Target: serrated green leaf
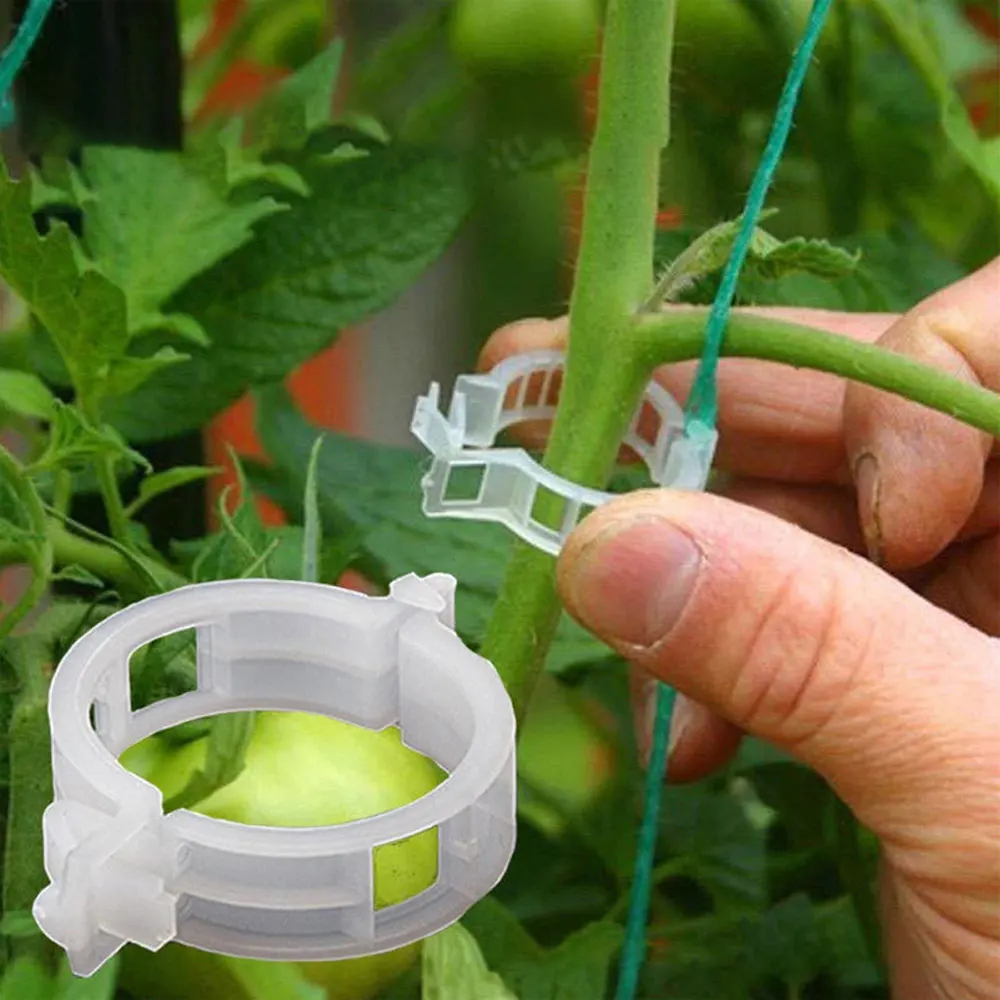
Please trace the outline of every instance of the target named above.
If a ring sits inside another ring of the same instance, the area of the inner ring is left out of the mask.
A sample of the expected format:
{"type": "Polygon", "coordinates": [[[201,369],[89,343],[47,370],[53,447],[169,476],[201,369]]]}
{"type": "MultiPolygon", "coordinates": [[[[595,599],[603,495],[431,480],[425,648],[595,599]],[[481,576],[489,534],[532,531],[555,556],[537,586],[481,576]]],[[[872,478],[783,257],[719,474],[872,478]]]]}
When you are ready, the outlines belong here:
{"type": "Polygon", "coordinates": [[[99,394],[101,380],[109,363],[122,355],[128,342],[126,301],[124,293],[109,278],[89,266],[66,225],[56,222],[44,237],[36,229],[32,212],[29,180],[11,180],[4,163],[0,162],[0,275],[26,304],[50,334],[78,393],[87,398],[99,394]]]}
{"type": "Polygon", "coordinates": [[[171,303],[176,310],[194,316],[207,332],[212,344],[207,350],[192,350],[192,360],[181,368],[160,372],[128,399],[108,406],[108,416],[133,440],[157,439],[201,426],[251,386],[283,379],[289,372],[333,342],[340,331],[392,302],[450,243],[464,219],[469,202],[460,162],[414,151],[388,149],[359,160],[326,167],[302,168],[314,196],[259,224],[256,239],[201,276],[171,303]]]}
{"type": "Polygon", "coordinates": [[[422,1000],[518,1000],[517,996],[506,986],[502,978],[488,968],[474,936],[460,924],[455,924],[424,941],[422,955],[422,1000]]]}
{"type": "Polygon", "coordinates": [[[765,278],[773,280],[789,273],[800,272],[823,278],[840,278],[854,270],[860,259],[860,253],[851,253],[824,240],[797,237],[784,241],[780,241],[759,229],[751,246],[749,265],[753,272],[765,278]]]}
{"type": "MultiPolygon", "coordinates": [[[[658,280],[650,301],[650,306],[677,301],[684,292],[700,280],[722,269],[729,257],[740,230],[741,218],[717,224],[695,238],[671,260],[658,280]]],[[[771,211],[762,213],[761,219],[775,214],[771,211]]]]}
{"type": "Polygon", "coordinates": [[[215,467],[189,466],[177,466],[148,476],[139,483],[137,498],[126,508],[129,516],[133,516],[149,502],[159,496],[179,487],[211,477],[222,470],[215,467]]]}
{"type": "Polygon", "coordinates": [[[537,944],[503,905],[491,897],[487,897],[470,910],[462,922],[473,934],[489,967],[498,972],[520,1000],[605,1000],[612,962],[621,946],[622,930],[617,924],[598,921],[568,936],[555,948],[545,949],[537,944]]]}
{"type": "Polygon", "coordinates": [[[187,361],[190,356],[176,351],[170,347],[162,347],[153,354],[145,357],[127,355],[111,363],[103,384],[103,391],[106,397],[124,396],[133,392],[159,371],[187,361]]]}
{"type": "MultiPolygon", "coordinates": [[[[761,228],[756,228],[751,239],[747,260],[741,280],[742,286],[761,279],[773,281],[792,273],[803,273],[826,279],[840,278],[852,272],[860,260],[860,253],[852,253],[825,240],[796,237],[785,241],[779,240],[761,228]]],[[[697,237],[672,260],[657,283],[650,305],[676,301],[700,281],[724,269],[738,236],[742,220],[736,219],[716,226],[697,237]]]]}
{"type": "MultiPolygon", "coordinates": [[[[364,546],[384,567],[389,578],[409,573],[447,572],[458,579],[457,621],[460,632],[474,644],[482,639],[507,563],[512,537],[501,525],[427,518],[422,514],[420,482],[424,460],[416,451],[378,445],[329,432],[327,443],[317,461],[317,480],[320,509],[327,531],[335,535],[354,525],[364,532],[364,546]]],[[[258,432],[288,493],[277,499],[295,516],[300,518],[305,472],[318,430],[302,419],[282,387],[270,387],[257,393],[258,432]]],[[[608,659],[610,650],[567,616],[563,616],[546,666],[555,673],[580,664],[608,659]]]]}
{"type": "Polygon", "coordinates": [[[236,204],[229,201],[227,188],[213,185],[193,157],[180,153],[120,147],[88,147],[82,154],[82,172],[91,193],[85,203],[85,248],[101,268],[126,293],[130,330],[147,329],[166,301],[193,278],[252,239],[254,224],[285,207],[269,196],[236,204]]]}
{"type": "Polygon", "coordinates": [[[729,909],[759,905],[767,896],[766,833],[750,821],[741,802],[732,794],[701,787],[670,787],[665,790],[661,814],[661,848],[676,864],[680,873],[696,881],[715,899],[718,906],[729,909]]]}
{"type": "Polygon", "coordinates": [[[244,141],[245,121],[241,118],[235,118],[224,125],[203,147],[199,145],[196,149],[208,172],[217,178],[216,182],[232,190],[253,184],[270,185],[279,190],[301,197],[308,197],[311,191],[301,174],[289,164],[277,162],[264,162],[259,159],[259,151],[248,146],[244,141]]]}
{"type": "Polygon", "coordinates": [[[313,134],[330,124],[334,98],[343,52],[343,41],[337,39],[263,99],[251,118],[251,130],[253,145],[264,150],[274,151],[281,150],[294,152],[303,148],[313,134]]]}
{"type": "Polygon", "coordinates": [[[44,420],[50,419],[55,409],[53,395],[44,382],[32,373],[14,370],[0,369],[0,407],[22,416],[44,420]]]}
{"type": "Polygon", "coordinates": [[[32,471],[60,468],[72,471],[87,468],[98,458],[107,456],[149,469],[149,464],[143,455],[130,448],[120,434],[111,425],[93,426],[84,417],[79,409],[55,400],[55,409],[50,422],[49,437],[45,451],[32,465],[32,471]]]}

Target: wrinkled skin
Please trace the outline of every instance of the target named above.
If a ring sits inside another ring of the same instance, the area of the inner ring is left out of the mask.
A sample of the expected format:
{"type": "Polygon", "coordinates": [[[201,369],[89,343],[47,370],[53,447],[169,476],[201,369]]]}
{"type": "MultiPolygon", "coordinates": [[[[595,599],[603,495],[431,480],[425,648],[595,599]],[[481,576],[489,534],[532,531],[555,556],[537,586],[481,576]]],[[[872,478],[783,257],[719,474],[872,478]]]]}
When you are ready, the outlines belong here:
{"type": "MultiPolygon", "coordinates": [[[[572,615],[634,663],[637,720],[647,741],[652,679],[673,684],[681,693],[669,766],[672,780],[691,780],[714,770],[732,756],[744,732],[769,741],[816,769],[882,842],[885,932],[895,1000],[996,1000],[1000,975],[1000,598],[1000,448],[997,440],[934,411],[836,377],[748,360],[724,360],[720,368],[720,466],[729,476],[719,495],[644,490],[613,501],[589,516],[569,539],[558,564],[559,589],[572,615]]],[[[785,317],[881,346],[1000,392],[1000,259],[901,317],[784,310],[785,317]]],[[[566,322],[528,321],[499,330],[484,349],[484,369],[517,352],[563,346],[566,322]]],[[[679,399],[687,396],[694,365],[665,368],[657,376],[679,399]]],[[[547,430],[538,424],[522,429],[536,447],[547,430]]]]}

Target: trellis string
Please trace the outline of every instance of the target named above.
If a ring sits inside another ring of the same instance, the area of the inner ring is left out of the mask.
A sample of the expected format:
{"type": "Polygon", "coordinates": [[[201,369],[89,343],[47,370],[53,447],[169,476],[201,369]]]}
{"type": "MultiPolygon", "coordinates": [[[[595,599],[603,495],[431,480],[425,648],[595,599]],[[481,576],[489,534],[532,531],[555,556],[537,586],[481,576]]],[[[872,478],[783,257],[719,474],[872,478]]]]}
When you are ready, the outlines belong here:
{"type": "MultiPolygon", "coordinates": [[[[796,50],[778,103],[769,137],[749,190],[737,238],[728,259],[709,316],[701,360],[685,411],[686,425],[715,429],[718,408],[717,370],[724,337],[739,280],[764,203],[784,153],[804,80],[833,0],[814,0],[805,29],[796,50]]],[[[646,953],[646,928],[652,892],[652,877],[663,789],[666,779],[667,751],[676,695],[671,687],[657,683],[655,697],[655,717],[646,776],[644,810],[637,840],[637,850],[615,1000],[634,1000],[646,953]]]]}
{"type": "Polygon", "coordinates": [[[15,118],[12,90],[14,82],[41,31],[45,21],[53,5],[54,0],[29,0],[25,13],[12,40],[0,55],[0,130],[14,124],[15,118]]]}

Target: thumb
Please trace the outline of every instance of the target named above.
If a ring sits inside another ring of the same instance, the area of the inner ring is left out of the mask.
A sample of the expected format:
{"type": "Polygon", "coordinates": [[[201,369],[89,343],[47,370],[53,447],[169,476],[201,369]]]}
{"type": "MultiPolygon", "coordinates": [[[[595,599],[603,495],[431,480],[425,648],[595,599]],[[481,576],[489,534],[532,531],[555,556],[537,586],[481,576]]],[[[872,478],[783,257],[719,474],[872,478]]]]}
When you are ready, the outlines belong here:
{"type": "Polygon", "coordinates": [[[990,762],[1000,759],[1000,647],[981,633],[927,603],[872,565],[777,518],[712,495],[658,490],[633,493],[592,513],[572,536],[558,564],[560,590],[571,614],[627,658],[738,727],[783,748],[820,772],[868,826],[885,838],[908,838],[932,821],[953,823],[994,814],[996,801],[990,762]]]}

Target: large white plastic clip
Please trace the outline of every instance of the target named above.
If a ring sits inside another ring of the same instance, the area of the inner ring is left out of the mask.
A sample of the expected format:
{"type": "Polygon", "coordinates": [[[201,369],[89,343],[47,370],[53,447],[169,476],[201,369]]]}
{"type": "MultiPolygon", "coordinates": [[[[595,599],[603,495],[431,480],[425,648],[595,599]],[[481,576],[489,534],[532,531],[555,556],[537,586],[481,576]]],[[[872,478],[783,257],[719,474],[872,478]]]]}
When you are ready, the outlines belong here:
{"type": "MultiPolygon", "coordinates": [[[[588,512],[613,498],[612,494],[571,483],[546,470],[521,448],[492,448],[498,433],[519,422],[551,419],[556,410],[554,395],[566,359],[562,352],[544,351],[513,356],[483,375],[459,375],[446,417],[440,410],[440,386],[433,382],[427,395],[418,398],[410,430],[433,455],[432,465],[422,481],[423,512],[428,515],[500,522],[524,540],[549,554],[558,554],[567,536],[588,512]],[[556,495],[562,502],[558,528],[542,522],[533,515],[540,490],[556,495]],[[476,482],[457,491],[455,471],[471,469],[476,482]]],[[[623,441],[644,461],[655,484],[680,489],[703,490],[707,482],[717,439],[715,430],[694,422],[685,427],[684,413],[667,391],[656,382],[650,382],[623,441]]]]}
{"type": "Polygon", "coordinates": [[[492,664],[470,651],[452,630],[455,580],[444,574],[397,579],[388,597],[374,598],[336,587],[270,580],[223,581],[185,587],[135,604],[98,624],[70,649],[56,671],[50,694],[55,799],[44,815],[45,867],[51,881],[34,902],[34,917],[44,933],[66,950],[74,973],[88,977],[130,940],[154,951],[171,940],[223,954],[278,960],[332,960],[386,951],[425,937],[451,924],[501,880],[515,842],[515,719],[509,698],[492,664]],[[125,748],[153,733],[192,719],[225,712],[270,709],[319,712],[375,730],[398,724],[405,744],[435,760],[449,776],[429,794],[396,810],[337,826],[305,829],[246,826],[179,810],[164,816],[161,791],[123,768],[116,759],[125,748]],[[128,688],[131,653],[155,638],[190,627],[196,628],[198,689],[133,712],[128,688]],[[438,831],[439,864],[435,885],[398,904],[376,910],[373,892],[373,849],[430,829],[438,831]]]}

